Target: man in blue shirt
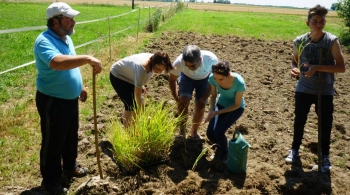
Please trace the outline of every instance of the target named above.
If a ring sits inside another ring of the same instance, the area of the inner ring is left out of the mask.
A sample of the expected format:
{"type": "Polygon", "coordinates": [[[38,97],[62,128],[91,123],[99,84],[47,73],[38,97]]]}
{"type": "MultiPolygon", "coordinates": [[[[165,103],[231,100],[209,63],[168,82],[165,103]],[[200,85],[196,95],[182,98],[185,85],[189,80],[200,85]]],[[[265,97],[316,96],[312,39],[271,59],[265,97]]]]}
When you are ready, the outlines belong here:
{"type": "Polygon", "coordinates": [[[76,55],[73,43],[70,35],[74,34],[74,28],[75,22],[73,18],[80,13],[65,3],[59,2],[55,2],[50,5],[47,10],[46,15],[48,29],[37,37],[34,46],[34,52],[38,74],[36,81],[37,90],[36,97],[36,104],[40,119],[42,138],[40,154],[40,170],[43,178],[42,185],[46,190],[54,194],[58,194],[66,193],[67,189],[60,184],[62,173],[65,173],[69,177],[80,177],[86,175],[88,170],[79,166],[76,161],[77,155],[79,120],[79,116],[78,99],[85,102],[87,98],[87,93],[83,86],[81,73],[79,67],[86,64],[90,64],[93,68],[94,73],[99,74],[102,69],[100,60],[88,55],[76,55]]]}

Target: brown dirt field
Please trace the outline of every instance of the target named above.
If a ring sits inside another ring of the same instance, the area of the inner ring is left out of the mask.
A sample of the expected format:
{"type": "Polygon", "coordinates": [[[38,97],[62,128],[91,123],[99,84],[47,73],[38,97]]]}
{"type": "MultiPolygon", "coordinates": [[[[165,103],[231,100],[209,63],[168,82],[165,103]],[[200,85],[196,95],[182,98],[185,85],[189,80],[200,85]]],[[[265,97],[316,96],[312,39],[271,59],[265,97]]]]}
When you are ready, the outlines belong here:
{"type": "MultiPolygon", "coordinates": [[[[228,171],[226,166],[210,158],[215,152],[211,148],[199,162],[195,170],[191,170],[193,163],[203,148],[209,146],[209,142],[205,140],[175,140],[169,154],[170,162],[150,167],[130,175],[125,175],[111,159],[106,149],[109,143],[103,132],[107,131],[105,124],[112,119],[108,114],[116,111],[121,112],[123,107],[121,102],[115,94],[108,94],[103,106],[98,114],[98,127],[100,131],[101,163],[104,179],[99,181],[95,153],[92,115],[89,119],[90,123],[82,124],[79,134],[79,162],[90,169],[88,176],[74,180],[70,188],[71,194],[97,195],[104,194],[133,194],[146,195],[177,194],[181,195],[228,194],[337,194],[341,195],[350,194],[350,125],[349,121],[350,99],[350,89],[347,83],[350,79],[350,72],[336,74],[337,81],[335,85],[337,93],[334,98],[335,109],[331,145],[331,157],[333,168],[330,173],[319,173],[311,170],[310,165],[317,164],[317,118],[312,108],[307,123],[300,156],[300,161],[293,165],[286,164],[284,160],[291,145],[293,133],[293,98],[296,81],[289,77],[289,67],[292,50],[292,42],[278,41],[267,42],[262,40],[242,38],[230,35],[222,36],[213,35],[207,36],[186,32],[168,32],[157,38],[152,39],[146,47],[144,52],[154,52],[160,50],[168,51],[173,61],[187,44],[197,44],[200,48],[212,51],[222,60],[230,61],[232,70],[242,75],[247,85],[247,90],[244,95],[246,102],[246,110],[242,117],[226,132],[229,140],[235,130],[241,131],[246,139],[252,146],[248,153],[248,168],[246,173],[233,174],[228,171]],[[188,148],[186,151],[184,145],[188,148]]],[[[154,76],[147,86],[149,97],[172,99],[167,84],[166,75],[154,76]]],[[[21,186],[5,188],[1,189],[0,194],[15,194],[28,195],[49,194],[34,184],[40,183],[40,178],[36,181],[31,180],[21,186]]],[[[350,55],[348,51],[343,49],[346,62],[350,61],[350,55]]],[[[202,125],[199,132],[205,138],[206,125],[202,125]]],[[[135,2],[143,6],[154,5],[143,2],[135,2]]],[[[76,2],[79,0],[69,0],[65,2],[76,2]]]]}
{"type": "MultiPolygon", "coordinates": [[[[112,119],[109,113],[116,111],[120,114],[123,109],[122,103],[115,94],[109,94],[98,114],[98,127],[100,131],[101,163],[104,179],[99,181],[95,153],[93,130],[93,117],[88,118],[91,123],[81,125],[79,136],[79,162],[90,169],[88,176],[73,181],[69,190],[75,194],[95,195],[100,194],[135,194],[146,195],[177,194],[181,195],[228,194],[306,194],[310,195],[329,194],[349,195],[350,187],[350,131],[349,114],[350,106],[349,101],[350,89],[347,83],[350,79],[350,72],[336,74],[337,81],[335,85],[337,93],[334,97],[335,110],[331,144],[331,157],[333,168],[330,173],[319,173],[311,170],[311,165],[317,164],[317,118],[312,108],[306,127],[299,161],[294,165],[286,164],[284,160],[290,148],[293,134],[293,98],[296,81],[289,76],[292,47],[292,42],[279,41],[271,42],[254,39],[246,39],[230,35],[222,36],[213,35],[205,36],[187,32],[169,32],[150,40],[144,51],[151,52],[161,50],[168,51],[173,61],[187,44],[196,44],[202,49],[213,51],[220,59],[231,62],[232,70],[242,75],[247,85],[247,91],[243,94],[246,101],[246,108],[242,117],[226,133],[229,140],[236,129],[242,132],[245,138],[252,146],[248,153],[248,168],[246,173],[236,174],[230,173],[225,165],[209,157],[216,152],[211,148],[199,162],[196,169],[192,172],[191,168],[201,150],[209,145],[208,140],[175,140],[169,154],[170,162],[150,167],[129,175],[124,174],[113,161],[110,157],[106,149],[109,143],[103,132],[108,131],[105,124],[112,119]]],[[[148,92],[147,97],[166,99],[173,103],[168,86],[166,74],[153,77],[147,86],[148,92]]],[[[32,185],[41,181],[32,181],[23,185],[32,187],[25,190],[10,189],[7,193],[22,194],[47,194],[39,188],[32,185]]],[[[205,138],[206,125],[202,125],[199,132],[205,138]]],[[[346,62],[350,60],[349,51],[343,50],[346,62]]],[[[191,105],[191,113],[194,105],[191,105]]]]}

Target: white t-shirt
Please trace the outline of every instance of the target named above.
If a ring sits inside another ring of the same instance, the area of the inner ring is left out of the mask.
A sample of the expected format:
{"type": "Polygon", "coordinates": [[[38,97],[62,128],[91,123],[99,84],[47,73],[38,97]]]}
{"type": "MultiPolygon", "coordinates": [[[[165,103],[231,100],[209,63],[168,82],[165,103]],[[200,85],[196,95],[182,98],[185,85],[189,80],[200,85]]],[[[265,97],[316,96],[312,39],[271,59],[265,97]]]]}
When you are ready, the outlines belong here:
{"type": "Polygon", "coordinates": [[[201,65],[195,70],[191,70],[186,66],[181,54],[177,57],[173,64],[174,69],[170,73],[176,76],[179,76],[182,71],[185,75],[194,80],[198,80],[205,79],[211,72],[212,66],[216,64],[218,60],[217,56],[211,52],[206,50],[201,50],[201,54],[202,60],[201,65]]]}
{"type": "Polygon", "coordinates": [[[135,87],[142,88],[142,86],[148,83],[153,74],[151,70],[148,74],[147,72],[141,64],[145,59],[149,58],[154,54],[150,53],[139,53],[141,54],[137,54],[126,57],[114,63],[110,69],[111,74],[117,78],[118,78],[127,82],[134,85],[135,87]]]}

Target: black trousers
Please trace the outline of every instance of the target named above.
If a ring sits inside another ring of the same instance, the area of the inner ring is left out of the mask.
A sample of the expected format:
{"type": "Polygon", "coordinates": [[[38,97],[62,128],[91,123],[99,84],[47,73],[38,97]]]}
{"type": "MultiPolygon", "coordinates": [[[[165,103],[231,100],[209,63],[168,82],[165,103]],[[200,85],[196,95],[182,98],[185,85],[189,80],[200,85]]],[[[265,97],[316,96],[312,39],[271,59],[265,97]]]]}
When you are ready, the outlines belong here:
{"type": "MultiPolygon", "coordinates": [[[[310,110],[311,105],[315,103],[315,111],[319,117],[320,116],[318,112],[318,95],[296,92],[295,95],[295,109],[294,114],[295,112],[294,125],[294,134],[293,138],[292,149],[299,150],[303,136],[304,132],[304,127],[306,123],[308,114],[310,110]]],[[[329,155],[330,145],[330,140],[333,118],[333,113],[334,109],[333,102],[333,95],[322,95],[321,102],[321,143],[322,141],[321,147],[323,155],[329,155]]]]}
{"type": "Polygon", "coordinates": [[[72,170],[75,168],[76,164],[78,141],[79,118],[78,105],[78,98],[71,100],[62,99],[49,96],[37,91],[36,96],[36,104],[40,117],[40,121],[42,137],[40,156],[40,170],[44,181],[54,183],[60,181],[62,173],[62,168],[65,170],[72,170]],[[63,165],[60,163],[63,162],[63,165]]]}

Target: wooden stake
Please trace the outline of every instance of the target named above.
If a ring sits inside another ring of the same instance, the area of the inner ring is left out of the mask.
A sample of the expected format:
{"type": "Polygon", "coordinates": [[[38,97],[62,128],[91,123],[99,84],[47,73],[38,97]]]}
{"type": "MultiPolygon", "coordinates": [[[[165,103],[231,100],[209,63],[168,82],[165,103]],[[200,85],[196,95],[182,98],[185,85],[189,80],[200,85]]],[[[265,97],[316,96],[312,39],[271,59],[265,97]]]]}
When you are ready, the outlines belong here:
{"type": "MultiPolygon", "coordinates": [[[[322,90],[322,72],[318,71],[318,108],[317,112],[318,118],[318,172],[322,172],[322,160],[323,162],[322,155],[322,135],[321,131],[322,127],[321,123],[322,121],[321,114],[321,110],[322,90]]],[[[324,63],[323,54],[323,48],[320,48],[319,64],[321,65],[324,63]]]]}
{"type": "Polygon", "coordinates": [[[103,179],[103,177],[100,162],[100,151],[98,145],[97,125],[96,110],[96,87],[95,80],[96,74],[95,74],[93,69],[92,68],[93,78],[93,101],[94,119],[94,124],[95,144],[97,160],[98,168],[100,176],[100,179],[103,179]]]}

